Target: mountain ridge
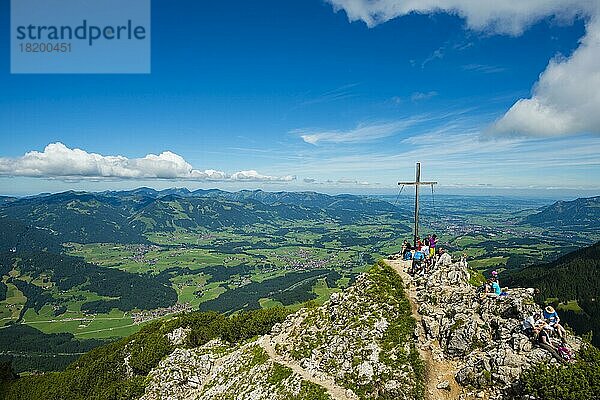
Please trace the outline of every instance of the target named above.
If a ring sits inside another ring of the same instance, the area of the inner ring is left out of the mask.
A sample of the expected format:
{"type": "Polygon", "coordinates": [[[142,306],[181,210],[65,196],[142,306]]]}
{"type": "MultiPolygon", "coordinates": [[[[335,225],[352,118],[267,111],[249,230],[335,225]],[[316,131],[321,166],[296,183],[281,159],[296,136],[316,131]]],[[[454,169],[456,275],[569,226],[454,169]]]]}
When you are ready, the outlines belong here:
{"type": "MultiPolygon", "coordinates": [[[[442,266],[426,277],[411,278],[403,272],[408,264],[392,260],[375,264],[369,271],[359,276],[354,284],[319,307],[309,305],[292,314],[280,309],[258,310],[227,317],[212,313],[189,313],[149,324],[136,334],[88,353],[64,372],[17,379],[5,385],[4,397],[11,400],[32,393],[38,398],[139,398],[146,400],[195,398],[199,400],[220,399],[229,396],[259,400],[393,399],[520,399],[537,391],[547,390],[543,370],[536,369],[539,364],[560,372],[583,367],[589,376],[595,362],[600,362],[598,353],[588,363],[590,348],[577,337],[569,335],[568,342],[576,351],[582,345],[583,359],[565,369],[548,351],[534,346],[521,331],[521,319],[541,310],[533,301],[529,290],[513,288],[504,300],[488,299],[476,307],[471,303],[478,298],[463,262],[442,266]],[[450,374],[436,375],[440,369],[425,368],[418,351],[430,352],[434,363],[446,363],[450,374]],[[417,302],[420,320],[415,320],[411,302],[417,302]]],[[[574,374],[588,387],[569,387],[572,393],[595,390],[585,376],[574,374]]]]}
{"type": "Polygon", "coordinates": [[[239,226],[256,223],[268,223],[274,219],[289,220],[321,220],[344,224],[375,218],[382,215],[391,215],[402,219],[405,213],[386,201],[350,195],[331,196],[314,192],[274,192],[252,191],[229,192],[214,190],[190,192],[186,189],[170,189],[159,191],[147,188],[140,188],[130,191],[108,191],[95,193],[72,191],[22,198],[0,203],[0,216],[20,221],[28,225],[52,229],[63,242],[92,243],[101,242],[130,243],[147,243],[144,233],[150,230],[165,230],[211,228],[226,226],[239,226]]]}
{"type": "Polygon", "coordinates": [[[551,228],[557,225],[587,231],[594,231],[600,228],[600,196],[594,196],[596,197],[580,198],[570,201],[558,201],[548,206],[544,207],[538,212],[524,218],[523,222],[536,226],[547,228],[551,228]]]}

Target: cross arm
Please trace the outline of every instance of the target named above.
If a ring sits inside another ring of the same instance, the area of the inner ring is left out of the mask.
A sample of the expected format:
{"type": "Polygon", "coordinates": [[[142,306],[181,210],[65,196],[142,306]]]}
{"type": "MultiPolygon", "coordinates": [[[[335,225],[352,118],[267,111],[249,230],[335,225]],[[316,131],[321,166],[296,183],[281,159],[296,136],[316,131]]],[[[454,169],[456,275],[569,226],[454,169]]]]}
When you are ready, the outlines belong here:
{"type": "Polygon", "coordinates": [[[434,185],[438,183],[439,182],[430,181],[432,182],[398,182],[398,185],[434,185]]]}

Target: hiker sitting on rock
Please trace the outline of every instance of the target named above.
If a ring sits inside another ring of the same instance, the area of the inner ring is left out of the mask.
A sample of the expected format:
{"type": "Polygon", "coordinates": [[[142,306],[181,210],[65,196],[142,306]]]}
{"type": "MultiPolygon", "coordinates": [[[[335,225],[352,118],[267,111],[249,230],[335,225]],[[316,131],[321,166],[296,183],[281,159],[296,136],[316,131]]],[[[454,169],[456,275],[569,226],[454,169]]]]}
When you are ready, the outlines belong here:
{"type": "Polygon", "coordinates": [[[551,338],[551,333],[554,329],[548,324],[544,324],[538,335],[538,345],[542,348],[550,352],[552,356],[561,362],[565,363],[566,362],[557,351],[559,346],[554,343],[551,338]]]}
{"type": "Polygon", "coordinates": [[[495,296],[500,296],[502,292],[498,281],[492,278],[492,294],[495,296]]]}
{"type": "Polygon", "coordinates": [[[551,306],[547,306],[544,310],[543,315],[546,320],[551,328],[557,333],[560,338],[564,341],[566,336],[566,332],[560,323],[560,319],[555,309],[551,306]]]}
{"type": "Polygon", "coordinates": [[[483,293],[481,293],[481,300],[490,297],[498,298],[501,294],[502,292],[500,287],[497,281],[494,281],[493,278],[488,278],[486,282],[483,287],[483,293]]]}
{"type": "Polygon", "coordinates": [[[542,325],[539,323],[543,322],[541,313],[538,312],[528,317],[522,321],[522,327],[523,331],[528,337],[533,338],[536,333],[536,326],[542,325]]]}

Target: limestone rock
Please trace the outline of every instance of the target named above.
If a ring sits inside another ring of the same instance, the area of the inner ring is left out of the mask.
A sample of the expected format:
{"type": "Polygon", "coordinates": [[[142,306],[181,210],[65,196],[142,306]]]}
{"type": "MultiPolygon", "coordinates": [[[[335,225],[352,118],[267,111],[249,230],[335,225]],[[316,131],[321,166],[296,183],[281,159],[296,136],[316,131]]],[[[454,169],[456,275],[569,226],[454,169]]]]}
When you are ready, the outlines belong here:
{"type": "MultiPolygon", "coordinates": [[[[439,265],[430,275],[413,280],[416,287],[416,296],[419,306],[418,310],[422,317],[423,332],[429,340],[436,340],[440,345],[442,356],[432,350],[432,356],[434,360],[448,357],[458,364],[455,380],[463,386],[490,390],[490,398],[511,398],[512,389],[517,385],[520,374],[535,362],[557,363],[547,351],[537,347],[521,330],[522,319],[542,310],[533,300],[533,293],[531,289],[511,288],[507,297],[491,297],[480,300],[476,292],[476,288],[469,284],[469,274],[464,263],[439,265]]],[[[581,343],[577,338],[571,336],[569,345],[577,351],[581,343]]]]}

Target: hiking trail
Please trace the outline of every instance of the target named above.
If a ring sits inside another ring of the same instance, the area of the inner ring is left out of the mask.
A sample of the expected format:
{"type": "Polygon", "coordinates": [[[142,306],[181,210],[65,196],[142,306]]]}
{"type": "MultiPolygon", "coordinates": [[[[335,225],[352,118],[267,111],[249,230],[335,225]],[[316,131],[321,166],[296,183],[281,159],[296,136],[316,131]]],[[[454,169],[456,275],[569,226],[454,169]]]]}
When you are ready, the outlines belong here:
{"type": "Polygon", "coordinates": [[[311,373],[292,360],[287,359],[277,353],[271,342],[274,338],[269,335],[264,335],[259,341],[259,343],[272,360],[289,368],[294,372],[299,375],[305,380],[320,386],[326,389],[329,395],[335,400],[356,400],[359,398],[350,390],[337,385],[333,379],[325,376],[317,376],[311,373]]]}
{"type": "MultiPolygon", "coordinates": [[[[445,359],[440,360],[434,353],[443,353],[437,341],[433,341],[428,345],[422,342],[425,337],[420,337],[416,347],[425,363],[426,367],[425,376],[425,400],[438,400],[457,399],[463,391],[460,386],[456,381],[454,377],[458,367],[451,360],[445,359]],[[444,382],[448,382],[448,387],[443,389],[437,387],[444,382]]],[[[416,298],[416,292],[412,277],[405,271],[410,265],[411,261],[393,260],[386,260],[386,262],[400,275],[404,283],[405,293],[411,304],[412,314],[416,321],[418,326],[419,332],[422,332],[421,323],[421,316],[418,312],[418,304],[416,298]]]]}

